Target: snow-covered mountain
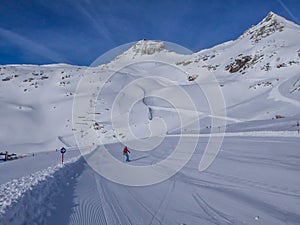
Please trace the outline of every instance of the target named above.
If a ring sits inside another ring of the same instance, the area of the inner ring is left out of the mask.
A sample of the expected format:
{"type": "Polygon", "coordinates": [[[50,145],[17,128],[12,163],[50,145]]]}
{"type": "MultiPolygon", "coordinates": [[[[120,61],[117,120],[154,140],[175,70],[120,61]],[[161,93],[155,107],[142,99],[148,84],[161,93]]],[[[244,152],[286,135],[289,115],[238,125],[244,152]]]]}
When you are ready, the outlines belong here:
{"type": "Polygon", "coordinates": [[[141,40],[106,64],[95,67],[84,67],[61,64],[51,65],[0,65],[0,152],[7,151],[25,155],[16,160],[0,162],[0,224],[74,224],[78,225],[103,224],[250,224],[300,224],[300,181],[299,133],[300,97],[300,27],[271,12],[265,19],[242,34],[238,39],[192,54],[180,54],[170,51],[166,43],[159,41],[141,40]],[[131,152],[129,163],[124,163],[123,146],[133,139],[137,147],[128,146],[131,152]],[[210,143],[218,148],[217,157],[212,160],[213,151],[206,151],[210,143]],[[54,150],[66,146],[65,165],[61,163],[62,157],[59,151],[54,150]],[[207,169],[199,169],[204,157],[211,163],[207,169]],[[91,141],[76,147],[74,133],[79,143],[82,139],[91,141]],[[145,173],[145,168],[151,168],[154,174],[145,173]],[[106,145],[96,145],[96,140],[102,140],[106,145]],[[218,146],[217,141],[224,136],[222,143],[218,146]],[[197,125],[196,119],[200,119],[200,130],[197,125]],[[225,104],[219,104],[224,98],[225,104]],[[227,126],[221,123],[227,120],[227,126]],[[226,110],[226,114],[218,113],[226,110]]]}
{"type": "Polygon", "coordinates": [[[206,69],[214,73],[222,87],[226,102],[229,116],[242,120],[267,119],[277,114],[285,116],[292,116],[296,114],[299,108],[300,93],[299,90],[299,80],[300,46],[299,44],[300,30],[299,26],[271,12],[268,16],[255,26],[246,31],[237,40],[228,42],[207,50],[196,53],[189,59],[178,63],[185,64],[188,69],[194,72],[198,61],[204,61],[206,69]]]}
{"type": "MultiPolygon", "coordinates": [[[[147,83],[143,83],[146,87],[136,84],[132,95],[143,93],[144,97],[132,108],[129,123],[134,132],[142,137],[148,136],[149,132],[147,128],[153,117],[162,118],[166,124],[166,132],[174,131],[180,127],[176,113],[169,103],[159,99],[151,98],[151,95],[164,92],[171,96],[176,93],[175,86],[181,87],[188,92],[197,108],[197,112],[200,119],[202,133],[212,129],[210,120],[211,114],[204,94],[195,89],[195,82],[205,82],[204,76],[212,74],[217,78],[225,99],[227,114],[227,130],[232,131],[243,130],[250,126],[248,122],[261,120],[264,125],[256,129],[283,130],[290,130],[295,121],[300,115],[300,26],[281,17],[271,12],[261,22],[244,32],[238,39],[189,55],[181,55],[166,49],[164,43],[160,41],[142,40],[107,64],[96,67],[84,67],[61,64],[40,66],[34,65],[1,65],[0,70],[0,90],[1,94],[0,123],[1,128],[0,141],[1,148],[20,153],[54,149],[66,144],[74,145],[72,117],[72,106],[78,83],[82,77],[92,74],[101,78],[102,74],[108,71],[114,71],[126,66],[107,81],[98,99],[96,123],[99,136],[109,141],[114,141],[117,137],[126,139],[126,134],[116,134],[111,125],[111,111],[114,100],[123,87],[140,78],[156,76],[168,79],[171,83],[151,80],[147,83]],[[274,117],[286,117],[280,122],[275,122],[274,117]],[[159,63],[162,58],[165,63],[159,63]],[[237,127],[238,123],[245,124],[237,127]]],[[[118,110],[126,110],[129,91],[119,100],[124,103],[118,110]]],[[[183,105],[177,107],[186,111],[190,110],[183,105]]],[[[85,119],[84,114],[82,118],[83,124],[85,119]]]]}

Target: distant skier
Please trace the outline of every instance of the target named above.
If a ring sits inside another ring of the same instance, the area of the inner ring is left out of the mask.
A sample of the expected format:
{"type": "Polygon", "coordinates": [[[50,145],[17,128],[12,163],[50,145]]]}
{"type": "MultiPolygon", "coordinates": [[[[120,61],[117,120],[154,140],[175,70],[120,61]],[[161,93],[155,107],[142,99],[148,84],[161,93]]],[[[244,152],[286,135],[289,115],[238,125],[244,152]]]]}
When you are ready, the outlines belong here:
{"type": "Polygon", "coordinates": [[[130,151],[128,149],[126,145],[123,150],[123,155],[127,156],[126,157],[126,162],[130,162],[129,155],[130,151]]]}

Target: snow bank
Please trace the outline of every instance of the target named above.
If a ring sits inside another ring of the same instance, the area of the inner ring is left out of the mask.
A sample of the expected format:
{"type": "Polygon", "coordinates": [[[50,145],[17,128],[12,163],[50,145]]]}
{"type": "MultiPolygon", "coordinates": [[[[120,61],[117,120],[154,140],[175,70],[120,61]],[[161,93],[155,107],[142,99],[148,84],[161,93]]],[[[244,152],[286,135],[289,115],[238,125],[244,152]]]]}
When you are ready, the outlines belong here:
{"type": "Polygon", "coordinates": [[[69,160],[63,165],[59,164],[53,167],[48,167],[48,168],[31,174],[18,179],[15,179],[0,186],[0,224],[25,224],[45,224],[45,219],[51,215],[51,210],[55,209],[56,205],[55,201],[62,192],[64,188],[68,188],[70,184],[71,180],[73,180],[79,170],[78,165],[80,165],[81,160],[80,155],[69,160]]]}

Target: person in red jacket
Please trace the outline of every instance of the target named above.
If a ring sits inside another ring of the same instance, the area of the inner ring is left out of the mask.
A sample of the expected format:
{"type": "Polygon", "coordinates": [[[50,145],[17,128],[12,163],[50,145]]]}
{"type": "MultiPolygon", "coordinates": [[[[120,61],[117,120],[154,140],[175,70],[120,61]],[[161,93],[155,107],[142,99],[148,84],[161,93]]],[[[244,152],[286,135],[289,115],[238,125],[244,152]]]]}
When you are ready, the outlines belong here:
{"type": "Polygon", "coordinates": [[[126,162],[130,162],[129,155],[130,151],[128,149],[126,145],[123,150],[123,155],[127,156],[126,157],[126,162]]]}

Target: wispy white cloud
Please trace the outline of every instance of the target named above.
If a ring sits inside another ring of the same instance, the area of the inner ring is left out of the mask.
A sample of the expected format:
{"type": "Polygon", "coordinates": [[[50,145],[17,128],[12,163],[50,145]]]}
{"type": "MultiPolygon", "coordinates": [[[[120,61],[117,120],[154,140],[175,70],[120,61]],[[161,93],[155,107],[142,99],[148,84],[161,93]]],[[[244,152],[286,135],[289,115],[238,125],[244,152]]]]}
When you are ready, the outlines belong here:
{"type": "Polygon", "coordinates": [[[96,11],[97,9],[97,4],[93,3],[89,0],[81,0],[77,1],[69,0],[64,0],[66,1],[61,1],[63,2],[62,7],[58,7],[57,3],[55,3],[52,1],[40,1],[39,3],[49,10],[53,13],[60,15],[63,13],[63,10],[67,10],[71,11],[75,9],[76,11],[80,13],[80,15],[76,14],[75,14],[77,18],[83,18],[79,16],[82,16],[87,19],[88,19],[89,23],[85,25],[89,26],[91,25],[95,28],[99,35],[112,43],[115,43],[112,35],[109,29],[109,26],[104,23],[104,19],[108,21],[112,18],[107,18],[102,19],[100,13],[96,11]]]}
{"type": "Polygon", "coordinates": [[[298,18],[295,17],[295,16],[289,9],[281,0],[277,0],[279,3],[291,17],[299,24],[299,22],[298,18]]]}
{"type": "MultiPolygon", "coordinates": [[[[75,6],[77,10],[81,13],[91,21],[93,26],[94,26],[101,36],[108,40],[112,43],[115,43],[115,41],[114,41],[111,33],[107,25],[105,25],[101,19],[97,19],[94,13],[89,10],[83,5],[78,2],[77,3],[77,4],[72,5],[75,6]]],[[[87,4],[90,5],[90,3],[87,4]]]]}
{"type": "Polygon", "coordinates": [[[65,59],[59,54],[50,49],[45,46],[35,42],[21,35],[9,30],[0,27],[0,36],[1,36],[6,40],[18,46],[22,49],[33,53],[37,55],[41,56],[54,62],[69,62],[65,59]]]}

